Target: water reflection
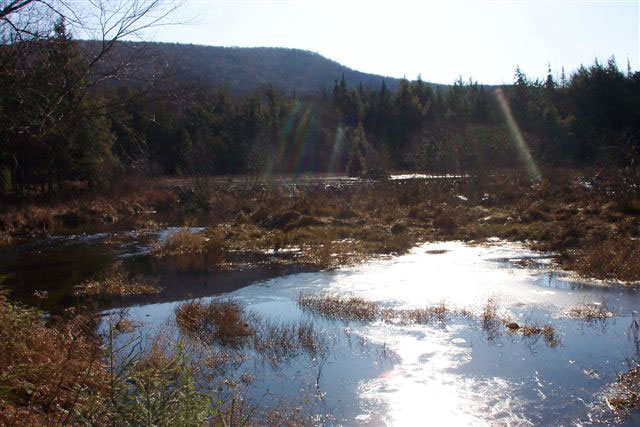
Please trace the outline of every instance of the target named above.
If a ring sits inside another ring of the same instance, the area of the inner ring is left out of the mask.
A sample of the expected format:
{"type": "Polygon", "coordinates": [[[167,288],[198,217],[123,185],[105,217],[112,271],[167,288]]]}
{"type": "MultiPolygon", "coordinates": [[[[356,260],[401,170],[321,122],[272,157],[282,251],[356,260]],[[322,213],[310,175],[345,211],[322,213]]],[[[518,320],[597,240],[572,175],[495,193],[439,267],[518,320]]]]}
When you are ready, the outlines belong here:
{"type": "MultiPolygon", "coordinates": [[[[194,259],[185,265],[157,264],[145,252],[157,236],[139,237],[98,245],[78,245],[75,238],[64,241],[65,250],[43,249],[41,257],[21,257],[18,248],[13,262],[0,270],[26,286],[34,280],[33,273],[53,282],[72,272],[69,283],[119,259],[128,271],[156,277],[167,290],[162,297],[126,301],[137,304],[128,311],[134,321],[144,323],[148,335],[170,323],[178,300],[207,297],[223,291],[263,318],[272,321],[311,321],[331,339],[331,349],[324,358],[311,360],[306,356],[292,357],[284,363],[259,365],[257,357],[250,358],[232,369],[239,379],[248,371],[253,378],[246,387],[247,397],[264,406],[277,405],[278,398],[296,398],[303,389],[313,394],[312,412],[331,412],[333,417],[327,424],[362,425],[486,424],[531,425],[609,423],[618,421],[603,404],[602,390],[627,368],[627,360],[640,360],[640,293],[635,289],[576,279],[569,274],[556,270],[550,257],[511,243],[495,242],[490,245],[467,245],[461,242],[427,243],[400,257],[378,260],[332,271],[292,273],[291,267],[275,267],[260,263],[260,254],[239,271],[214,270],[194,259]],[[319,292],[358,296],[398,310],[445,304],[452,309],[466,309],[475,313],[475,318],[461,317],[424,325],[387,322],[346,322],[309,316],[295,304],[299,294],[319,292]],[[500,320],[490,335],[478,320],[489,298],[496,300],[500,317],[521,325],[554,325],[559,344],[551,346],[540,333],[529,336],[509,330],[500,320]],[[566,317],[569,309],[587,304],[605,304],[615,317],[590,321],[566,317]]],[[[640,420],[634,416],[623,421],[632,426],[640,420]]]]}

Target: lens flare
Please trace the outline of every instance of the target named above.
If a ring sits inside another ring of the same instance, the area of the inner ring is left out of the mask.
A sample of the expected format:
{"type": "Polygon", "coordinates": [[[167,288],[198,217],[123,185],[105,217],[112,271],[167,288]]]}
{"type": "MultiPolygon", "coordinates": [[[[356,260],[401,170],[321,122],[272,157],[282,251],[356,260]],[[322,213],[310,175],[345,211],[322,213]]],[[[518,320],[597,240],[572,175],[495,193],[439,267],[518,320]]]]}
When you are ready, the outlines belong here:
{"type": "Polygon", "coordinates": [[[302,163],[305,149],[311,149],[310,145],[312,144],[311,135],[308,131],[308,129],[312,115],[310,110],[306,109],[301,115],[297,121],[297,127],[292,130],[293,140],[293,147],[290,148],[289,158],[286,172],[295,173],[306,169],[302,163]]]}
{"type": "Polygon", "coordinates": [[[338,165],[339,157],[345,143],[346,133],[344,126],[338,126],[336,130],[334,143],[333,144],[331,156],[329,162],[329,172],[336,172],[338,165]]]}
{"type": "Polygon", "coordinates": [[[503,92],[502,89],[496,89],[494,92],[501,110],[507,122],[515,146],[526,168],[530,178],[534,182],[539,182],[541,179],[541,174],[532,156],[525,140],[514,118],[510,105],[503,92]]]}

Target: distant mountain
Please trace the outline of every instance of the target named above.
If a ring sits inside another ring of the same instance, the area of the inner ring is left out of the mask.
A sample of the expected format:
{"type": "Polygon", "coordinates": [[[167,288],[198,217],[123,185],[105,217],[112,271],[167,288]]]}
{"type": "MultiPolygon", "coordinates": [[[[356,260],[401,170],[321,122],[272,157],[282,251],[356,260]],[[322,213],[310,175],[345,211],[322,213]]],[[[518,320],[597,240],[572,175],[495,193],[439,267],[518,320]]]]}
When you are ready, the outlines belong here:
{"type": "MultiPolygon", "coordinates": [[[[398,86],[400,79],[393,78],[356,71],[313,52],[298,49],[276,48],[250,48],[224,47],[148,42],[126,42],[118,47],[115,57],[121,57],[127,51],[138,51],[144,48],[155,52],[175,74],[181,81],[197,81],[219,87],[223,87],[231,94],[242,95],[263,89],[270,83],[278,88],[287,92],[295,92],[300,95],[308,95],[317,93],[322,89],[332,90],[336,80],[340,80],[343,76],[350,87],[355,87],[360,84],[369,88],[379,88],[383,80],[388,88],[392,89],[398,86]]],[[[85,46],[96,42],[84,41],[85,46]]]]}

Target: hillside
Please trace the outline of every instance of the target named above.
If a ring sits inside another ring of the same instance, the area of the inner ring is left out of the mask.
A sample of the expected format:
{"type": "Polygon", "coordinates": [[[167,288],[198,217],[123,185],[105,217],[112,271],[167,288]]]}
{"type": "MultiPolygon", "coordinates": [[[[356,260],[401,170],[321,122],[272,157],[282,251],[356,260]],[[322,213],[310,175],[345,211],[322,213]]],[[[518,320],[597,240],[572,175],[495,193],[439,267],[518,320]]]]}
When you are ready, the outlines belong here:
{"type": "MultiPolygon", "coordinates": [[[[165,43],[139,42],[124,42],[113,56],[122,58],[121,54],[128,51],[145,49],[155,53],[180,81],[197,81],[215,86],[224,87],[230,94],[243,95],[263,88],[270,83],[287,92],[295,91],[299,95],[307,95],[316,93],[321,89],[332,89],[335,81],[343,76],[350,87],[361,85],[378,89],[384,79],[388,88],[393,89],[398,86],[400,79],[358,72],[313,52],[298,49],[276,48],[251,48],[221,47],[165,43]]],[[[85,41],[85,45],[92,43],[85,41]]]]}

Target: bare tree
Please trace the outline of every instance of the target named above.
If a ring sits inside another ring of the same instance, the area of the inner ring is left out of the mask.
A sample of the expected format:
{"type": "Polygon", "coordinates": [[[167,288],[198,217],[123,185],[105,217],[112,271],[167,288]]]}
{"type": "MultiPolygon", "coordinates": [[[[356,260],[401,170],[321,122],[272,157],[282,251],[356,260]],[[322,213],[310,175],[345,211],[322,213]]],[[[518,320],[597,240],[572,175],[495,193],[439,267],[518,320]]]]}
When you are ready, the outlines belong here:
{"type": "Polygon", "coordinates": [[[130,100],[120,98],[117,103],[101,101],[84,102],[86,98],[91,97],[93,88],[107,81],[135,81],[135,88],[130,97],[140,97],[151,92],[160,80],[158,71],[148,71],[159,63],[157,57],[145,49],[122,42],[142,37],[146,31],[159,26],[178,24],[171,19],[185,0],[90,0],[81,2],[66,0],[0,0],[0,123],[0,168],[3,164],[12,170],[13,180],[19,182],[23,167],[20,163],[20,151],[27,145],[41,144],[45,156],[51,151],[49,133],[63,123],[68,123],[72,112],[76,121],[83,117],[109,114],[130,100]],[[62,48],[71,35],[91,40],[84,43],[81,48],[69,46],[62,48]],[[62,49],[67,57],[59,57],[62,49]],[[141,73],[141,69],[147,67],[147,73],[141,73]]]}

